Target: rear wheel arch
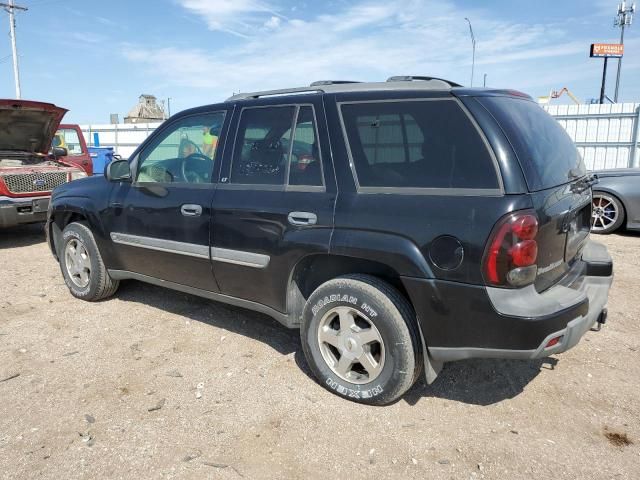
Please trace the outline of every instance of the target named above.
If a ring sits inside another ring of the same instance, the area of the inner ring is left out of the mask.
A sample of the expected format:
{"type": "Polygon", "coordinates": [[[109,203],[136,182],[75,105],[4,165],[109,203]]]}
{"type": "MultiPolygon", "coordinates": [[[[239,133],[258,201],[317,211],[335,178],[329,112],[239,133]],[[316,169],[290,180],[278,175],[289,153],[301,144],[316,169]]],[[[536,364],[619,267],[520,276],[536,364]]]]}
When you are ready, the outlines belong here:
{"type": "Polygon", "coordinates": [[[307,300],[316,289],[325,282],[335,278],[347,275],[368,275],[386,282],[395,288],[411,303],[411,300],[401,280],[401,276],[395,269],[380,262],[368,259],[340,255],[322,254],[314,254],[305,257],[298,262],[292,270],[289,281],[287,292],[287,303],[289,312],[294,324],[299,324],[303,308],[307,300]]]}

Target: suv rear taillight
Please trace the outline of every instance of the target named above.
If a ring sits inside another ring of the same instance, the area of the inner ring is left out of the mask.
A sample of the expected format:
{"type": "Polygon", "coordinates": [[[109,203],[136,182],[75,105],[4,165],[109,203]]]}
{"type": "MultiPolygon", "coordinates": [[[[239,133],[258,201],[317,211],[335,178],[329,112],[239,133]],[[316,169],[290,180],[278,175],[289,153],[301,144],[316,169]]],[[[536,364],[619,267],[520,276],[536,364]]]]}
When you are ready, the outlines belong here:
{"type": "Polygon", "coordinates": [[[538,228],[538,219],[533,211],[521,211],[509,214],[502,218],[493,229],[484,258],[483,269],[486,282],[490,285],[508,287],[520,287],[533,283],[537,274],[537,262],[538,246],[536,239],[538,228]]]}

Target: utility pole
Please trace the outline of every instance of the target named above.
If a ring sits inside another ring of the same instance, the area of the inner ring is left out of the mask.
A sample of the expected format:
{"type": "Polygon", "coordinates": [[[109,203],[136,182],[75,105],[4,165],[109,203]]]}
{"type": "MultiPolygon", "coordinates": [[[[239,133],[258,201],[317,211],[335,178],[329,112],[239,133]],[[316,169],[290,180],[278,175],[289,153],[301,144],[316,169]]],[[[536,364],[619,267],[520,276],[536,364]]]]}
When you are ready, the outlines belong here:
{"type": "Polygon", "coordinates": [[[475,58],[476,42],[471,23],[469,19],[470,18],[465,17],[465,19],[468,23],[472,42],[472,59],[471,80],[471,85],[469,86],[473,87],[474,71],[475,62],[475,58]]]}
{"type": "Polygon", "coordinates": [[[21,98],[21,94],[19,73],[16,41],[15,26],[15,10],[27,11],[28,9],[25,7],[14,5],[14,0],[9,0],[8,4],[4,3],[0,3],[0,6],[4,7],[9,14],[10,28],[10,34],[12,45],[13,66],[15,83],[16,96],[17,100],[21,98]]]}
{"type": "Polygon", "coordinates": [[[484,73],[483,86],[483,87],[487,87],[486,86],[487,73],[484,73]]]}
{"type": "MultiPolygon", "coordinates": [[[[629,6],[624,1],[618,5],[618,10],[616,18],[614,20],[614,26],[621,28],[620,44],[624,44],[624,35],[625,27],[631,25],[634,12],[635,14],[635,3],[629,6]]],[[[622,56],[618,60],[616,83],[614,98],[614,102],[618,102],[619,85],[621,72],[622,56]]]]}
{"type": "Polygon", "coordinates": [[[170,105],[171,97],[168,97],[167,100],[168,113],[168,117],[171,117],[171,107],[170,105]]]}

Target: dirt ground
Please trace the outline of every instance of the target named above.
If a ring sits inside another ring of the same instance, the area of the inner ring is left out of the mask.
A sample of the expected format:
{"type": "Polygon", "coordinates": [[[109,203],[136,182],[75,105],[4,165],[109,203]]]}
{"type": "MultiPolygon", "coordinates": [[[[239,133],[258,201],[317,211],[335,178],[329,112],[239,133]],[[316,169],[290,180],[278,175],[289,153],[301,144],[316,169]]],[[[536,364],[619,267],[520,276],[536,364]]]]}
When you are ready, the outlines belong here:
{"type": "Polygon", "coordinates": [[[0,479],[45,478],[61,479],[134,478],[306,479],[325,478],[516,479],[639,479],[640,467],[640,235],[628,234],[597,238],[608,245],[615,262],[615,282],[610,296],[608,325],[599,333],[589,332],[576,349],[538,362],[478,360],[446,364],[438,380],[429,387],[420,380],[402,400],[388,407],[364,407],[330,394],[313,381],[303,358],[298,335],[265,316],[133,281],[124,283],[114,298],[93,305],[75,299],[68,293],[57,264],[48,251],[39,225],[0,231],[0,479]]]}

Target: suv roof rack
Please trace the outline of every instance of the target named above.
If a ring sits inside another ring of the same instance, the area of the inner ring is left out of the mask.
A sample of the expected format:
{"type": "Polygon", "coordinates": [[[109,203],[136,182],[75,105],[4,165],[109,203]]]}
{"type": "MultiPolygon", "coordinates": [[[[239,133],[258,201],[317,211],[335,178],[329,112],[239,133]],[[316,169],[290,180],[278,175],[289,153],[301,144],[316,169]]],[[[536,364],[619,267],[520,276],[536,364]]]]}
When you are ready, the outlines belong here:
{"type": "Polygon", "coordinates": [[[393,76],[388,78],[386,82],[398,82],[403,81],[401,82],[420,81],[433,81],[431,80],[441,81],[446,83],[452,87],[461,87],[462,85],[452,81],[436,77],[426,76],[412,76],[393,76]]]}
{"type": "Polygon", "coordinates": [[[322,80],[318,81],[315,81],[310,84],[310,87],[329,85],[341,85],[345,84],[362,83],[364,83],[360,81],[342,80],[322,80]]]}
{"type": "Polygon", "coordinates": [[[443,90],[462,86],[454,82],[434,77],[418,76],[395,76],[390,78],[385,82],[365,82],[341,80],[333,80],[315,81],[308,87],[302,87],[290,88],[244,93],[239,93],[228,98],[226,101],[236,101],[269,97],[300,94],[329,93],[354,92],[360,91],[409,90],[443,90]]]}
{"type": "Polygon", "coordinates": [[[307,87],[300,87],[280,89],[236,94],[226,99],[226,101],[231,101],[247,99],[254,99],[263,97],[284,95],[297,94],[322,93],[325,91],[321,88],[318,88],[314,85],[307,87]]]}

